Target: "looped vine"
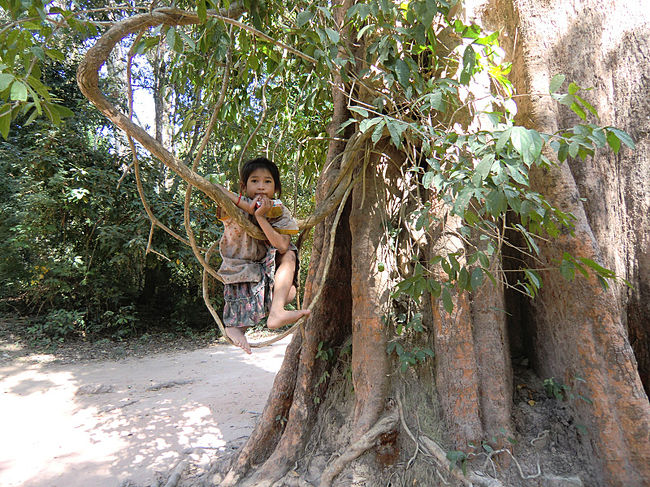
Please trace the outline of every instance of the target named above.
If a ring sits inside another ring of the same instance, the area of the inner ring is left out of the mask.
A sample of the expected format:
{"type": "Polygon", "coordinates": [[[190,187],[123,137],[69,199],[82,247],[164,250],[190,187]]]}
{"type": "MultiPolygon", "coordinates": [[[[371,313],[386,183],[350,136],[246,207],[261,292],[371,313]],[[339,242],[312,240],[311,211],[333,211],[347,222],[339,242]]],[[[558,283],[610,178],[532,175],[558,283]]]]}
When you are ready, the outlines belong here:
{"type": "MultiPolygon", "coordinates": [[[[133,121],[133,92],[131,80],[131,68],[136,46],[147,29],[160,25],[171,26],[197,24],[202,22],[197,14],[172,8],[156,8],[145,14],[140,14],[115,24],[88,50],[78,69],[77,82],[83,94],[106,116],[119,128],[126,133],[132,153],[134,172],[139,195],[146,213],[152,224],[147,251],[151,251],[151,238],[155,227],[159,227],[176,239],[191,247],[195,257],[203,268],[203,295],[205,303],[223,335],[227,337],[224,326],[211,304],[208,291],[208,275],[220,280],[218,274],[208,262],[216,246],[216,242],[202,255],[203,250],[198,246],[191,226],[190,209],[191,192],[194,187],[200,190],[214,201],[250,235],[256,239],[266,240],[264,233],[245,217],[225,195],[220,188],[198,174],[196,170],[225,100],[231,64],[231,50],[228,51],[220,95],[193,160],[191,168],[179,160],[159,142],[133,121]],[[145,196],[142,184],[135,139],[147,150],[187,183],[184,201],[184,226],[188,239],[184,238],[162,223],[154,214],[145,196]],[[136,31],[137,36],[129,51],[127,60],[128,102],[129,114],[125,115],[103,95],[98,86],[98,72],[118,42],[136,31]]],[[[312,309],[320,297],[320,288],[326,278],[333,252],[336,229],[343,209],[354,184],[352,173],[359,160],[355,156],[359,147],[367,137],[354,137],[349,141],[336,179],[322,205],[307,219],[298,222],[299,230],[304,232],[322,221],[338,207],[330,233],[330,249],[320,284],[308,307],[312,309]]],[[[209,12],[210,16],[236,27],[252,29],[227,16],[227,12],[209,12]]],[[[286,45],[275,41],[253,28],[253,33],[311,62],[313,59],[286,45]]],[[[286,331],[271,340],[250,345],[256,347],[270,344],[293,332],[297,326],[302,326],[304,317],[286,331]]],[[[264,99],[264,112],[255,130],[258,130],[265,117],[267,104],[264,99]]],[[[254,134],[250,135],[247,144],[254,134]]]]}

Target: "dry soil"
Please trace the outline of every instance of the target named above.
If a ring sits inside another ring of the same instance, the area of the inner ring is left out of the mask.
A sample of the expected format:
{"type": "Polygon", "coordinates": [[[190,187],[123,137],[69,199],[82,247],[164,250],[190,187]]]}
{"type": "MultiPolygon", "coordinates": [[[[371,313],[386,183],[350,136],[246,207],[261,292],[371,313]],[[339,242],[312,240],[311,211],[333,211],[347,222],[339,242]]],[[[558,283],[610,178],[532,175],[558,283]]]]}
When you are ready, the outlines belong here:
{"type": "Polygon", "coordinates": [[[165,475],[193,448],[199,463],[207,463],[226,448],[228,443],[249,435],[262,410],[290,338],[247,355],[230,345],[214,344],[191,350],[157,351],[138,357],[121,348],[124,358],[100,359],[68,354],[29,352],[4,337],[0,346],[0,487],[117,487],[125,485],[154,485],[165,475]]]}

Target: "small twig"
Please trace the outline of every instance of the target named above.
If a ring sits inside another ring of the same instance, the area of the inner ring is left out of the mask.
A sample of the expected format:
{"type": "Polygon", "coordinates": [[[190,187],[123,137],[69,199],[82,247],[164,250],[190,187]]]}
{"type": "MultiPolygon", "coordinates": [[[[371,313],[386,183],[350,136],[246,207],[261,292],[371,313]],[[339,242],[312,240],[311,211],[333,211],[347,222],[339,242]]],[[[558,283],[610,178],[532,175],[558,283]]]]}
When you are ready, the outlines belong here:
{"type": "MultiPolygon", "coordinates": [[[[248,25],[228,17],[222,16],[212,12],[215,11],[208,11],[207,16],[221,20],[226,23],[238,27],[251,33],[260,38],[272,43],[277,46],[287,50],[289,52],[313,64],[317,64],[317,60],[280,41],[279,41],[264,33],[248,25]]],[[[163,9],[155,9],[159,11],[163,9]]]]}
{"type": "Polygon", "coordinates": [[[514,461],[518,469],[520,476],[523,480],[532,479],[539,477],[541,474],[541,469],[539,461],[539,459],[538,458],[536,463],[537,467],[537,473],[532,475],[525,475],[523,472],[520,464],[514,455],[511,453],[509,449],[504,449],[506,453],[508,453],[510,456],[514,461]]]}
{"type": "Polygon", "coordinates": [[[154,254],[159,256],[164,259],[170,262],[171,262],[171,259],[159,252],[155,250],[151,249],[149,251],[154,254]]]}
{"type": "Polygon", "coordinates": [[[415,450],[413,456],[408,460],[407,465],[407,470],[412,464],[416,459],[419,449],[419,443],[415,437],[410,430],[406,422],[404,417],[402,404],[399,395],[396,398],[400,419],[401,424],[408,436],[412,439],[415,444],[415,450]]]}
{"type": "Polygon", "coordinates": [[[256,126],[250,134],[240,153],[240,156],[238,164],[238,174],[241,174],[242,162],[245,154],[250,144],[266,120],[268,112],[268,105],[266,95],[266,90],[269,83],[274,77],[276,72],[283,66],[284,60],[282,60],[271,74],[267,77],[262,86],[262,100],[263,111],[256,126]]]}
{"type": "Polygon", "coordinates": [[[545,438],[547,437],[550,432],[549,430],[543,430],[542,432],[538,434],[538,436],[530,441],[531,446],[536,446],[533,444],[537,441],[540,441],[545,438]]]}
{"type": "Polygon", "coordinates": [[[450,485],[449,483],[442,475],[438,470],[439,469],[435,469],[435,471],[437,475],[443,483],[445,485],[450,485]]]}

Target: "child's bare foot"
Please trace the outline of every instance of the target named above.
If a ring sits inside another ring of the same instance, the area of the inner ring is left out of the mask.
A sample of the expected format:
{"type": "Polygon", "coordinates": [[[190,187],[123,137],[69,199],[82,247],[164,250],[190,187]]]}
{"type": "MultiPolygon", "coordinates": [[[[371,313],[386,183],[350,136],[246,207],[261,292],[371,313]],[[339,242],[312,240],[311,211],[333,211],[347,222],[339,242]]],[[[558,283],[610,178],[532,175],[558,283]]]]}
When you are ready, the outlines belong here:
{"type": "Polygon", "coordinates": [[[227,335],[232,341],[235,345],[243,349],[247,354],[251,354],[251,348],[246,338],[245,333],[246,328],[232,327],[226,327],[225,330],[227,335]]]}
{"type": "Polygon", "coordinates": [[[276,329],[289,324],[294,323],[304,316],[311,314],[311,310],[307,309],[293,310],[286,310],[282,310],[277,312],[271,312],[267,320],[267,324],[268,328],[272,329],[276,329]]]}

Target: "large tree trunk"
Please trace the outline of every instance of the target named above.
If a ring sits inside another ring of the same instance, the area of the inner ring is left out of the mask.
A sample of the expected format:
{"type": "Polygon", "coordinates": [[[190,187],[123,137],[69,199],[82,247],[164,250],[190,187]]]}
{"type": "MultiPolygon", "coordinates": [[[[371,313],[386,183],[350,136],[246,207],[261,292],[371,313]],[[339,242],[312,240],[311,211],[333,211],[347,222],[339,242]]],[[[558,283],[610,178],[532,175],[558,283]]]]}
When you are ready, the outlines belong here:
{"type": "Polygon", "coordinates": [[[531,330],[533,349],[529,352],[541,377],[558,377],[570,384],[579,375],[594,404],[579,401],[576,405],[579,418],[587,427],[590,446],[599,460],[605,485],[641,485],[650,478],[650,408],[639,375],[647,378],[648,336],[648,208],[648,124],[646,116],[650,103],[637,95],[647,90],[650,69],[646,60],[650,52],[648,37],[648,14],[641,4],[616,6],[609,2],[541,2],[534,0],[494,2],[496,9],[489,13],[490,20],[508,28],[507,43],[512,59],[516,60],[513,81],[520,93],[530,94],[518,102],[520,123],[543,132],[552,133],[579,122],[568,110],[562,110],[547,96],[549,81],[555,74],[566,73],[569,79],[584,87],[596,87],[588,98],[600,114],[604,125],[615,125],[628,130],[638,142],[638,152],[623,151],[617,156],[605,151],[585,161],[575,159],[559,167],[534,174],[531,184],[561,210],[573,213],[577,218],[575,235],[566,234],[542,247],[544,264],[554,268],[564,252],[604,264],[632,283],[633,291],[617,284],[604,291],[594,278],[566,282],[556,271],[545,271],[540,296],[530,304],[531,330]],[[639,370],[626,333],[626,322],[639,362],[639,370]]]}

